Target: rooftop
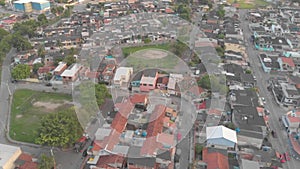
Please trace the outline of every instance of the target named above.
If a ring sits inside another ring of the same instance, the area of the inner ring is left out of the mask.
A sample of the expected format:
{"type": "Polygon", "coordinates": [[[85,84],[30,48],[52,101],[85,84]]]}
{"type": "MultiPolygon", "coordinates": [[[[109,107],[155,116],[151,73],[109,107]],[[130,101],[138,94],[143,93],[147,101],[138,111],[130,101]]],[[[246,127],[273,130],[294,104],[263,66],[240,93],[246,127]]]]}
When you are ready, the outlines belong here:
{"type": "Polygon", "coordinates": [[[202,152],[203,156],[203,161],[207,163],[207,169],[217,169],[215,168],[222,169],[228,169],[229,167],[228,161],[228,157],[222,154],[223,153],[215,152],[209,152],[208,149],[210,148],[204,148],[202,152]]]}
{"type": "Polygon", "coordinates": [[[237,143],[237,140],[236,131],[235,131],[223,126],[215,126],[211,127],[207,127],[206,130],[206,134],[207,134],[206,138],[207,140],[212,139],[214,139],[223,138],[235,143],[237,143]]]}
{"type": "Polygon", "coordinates": [[[21,151],[20,147],[12,146],[10,145],[0,144],[0,168],[4,167],[8,161],[10,161],[13,156],[19,152],[21,155],[21,151]]]}
{"type": "Polygon", "coordinates": [[[66,69],[61,75],[63,77],[72,77],[76,75],[76,74],[82,67],[80,64],[76,63],[73,64],[66,69]]]}

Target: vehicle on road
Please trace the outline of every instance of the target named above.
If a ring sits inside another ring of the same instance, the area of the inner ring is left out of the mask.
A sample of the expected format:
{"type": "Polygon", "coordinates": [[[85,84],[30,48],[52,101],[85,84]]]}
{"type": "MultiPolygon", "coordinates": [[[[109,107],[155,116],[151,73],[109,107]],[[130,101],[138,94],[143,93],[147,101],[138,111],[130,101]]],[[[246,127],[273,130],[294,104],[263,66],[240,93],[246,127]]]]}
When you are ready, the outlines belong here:
{"type": "Polygon", "coordinates": [[[89,138],[85,136],[82,136],[75,144],[74,149],[77,153],[82,151],[85,146],[88,142],[89,138]]]}
{"type": "Polygon", "coordinates": [[[273,138],[277,138],[277,136],[276,132],[272,130],[271,133],[273,137],[273,138]]]}
{"type": "Polygon", "coordinates": [[[287,161],[284,159],[284,155],[282,154],[280,154],[279,157],[281,163],[285,163],[287,161]]]}
{"type": "Polygon", "coordinates": [[[51,87],[53,85],[51,83],[47,83],[45,84],[47,87],[51,87]]]}
{"type": "Polygon", "coordinates": [[[285,152],[284,155],[286,161],[290,161],[291,160],[290,156],[288,152],[285,152]]]}
{"type": "Polygon", "coordinates": [[[262,100],[265,105],[266,103],[266,101],[264,97],[261,97],[262,100]]]}

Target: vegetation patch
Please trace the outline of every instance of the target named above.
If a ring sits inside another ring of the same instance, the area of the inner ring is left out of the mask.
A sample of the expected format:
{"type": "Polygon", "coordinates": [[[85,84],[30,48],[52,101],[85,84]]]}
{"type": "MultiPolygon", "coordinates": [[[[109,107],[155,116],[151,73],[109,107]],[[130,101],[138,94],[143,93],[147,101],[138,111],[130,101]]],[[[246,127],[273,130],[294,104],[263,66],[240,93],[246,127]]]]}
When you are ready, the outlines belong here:
{"type": "Polygon", "coordinates": [[[24,89],[20,90],[17,90],[14,94],[11,110],[10,137],[15,140],[25,142],[34,143],[36,138],[38,137],[38,132],[41,126],[41,119],[48,114],[57,114],[58,112],[65,111],[69,109],[74,105],[71,104],[72,96],[65,94],[61,94],[41,92],[24,89]],[[38,102],[42,103],[53,104],[58,105],[54,108],[49,109],[42,106],[37,106],[38,102]]]}

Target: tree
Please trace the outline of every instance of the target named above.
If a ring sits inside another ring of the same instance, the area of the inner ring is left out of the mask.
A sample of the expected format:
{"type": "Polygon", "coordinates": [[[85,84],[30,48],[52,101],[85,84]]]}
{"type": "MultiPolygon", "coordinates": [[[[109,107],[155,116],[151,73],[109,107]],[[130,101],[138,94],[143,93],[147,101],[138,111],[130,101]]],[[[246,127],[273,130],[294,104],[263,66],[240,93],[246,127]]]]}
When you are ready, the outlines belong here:
{"type": "Polygon", "coordinates": [[[68,56],[66,56],[63,61],[68,64],[66,65],[69,66],[76,62],[76,58],[74,56],[70,55],[68,56]]]}
{"type": "Polygon", "coordinates": [[[48,20],[45,14],[42,14],[38,15],[37,21],[38,20],[39,21],[39,25],[43,25],[49,22],[48,21],[48,20]]]}
{"type": "Polygon", "coordinates": [[[56,7],[51,7],[51,12],[52,14],[57,15],[58,12],[56,7]]]}
{"type": "Polygon", "coordinates": [[[196,154],[201,155],[203,148],[204,147],[199,144],[196,144],[195,146],[195,150],[196,154]]]}
{"type": "Polygon", "coordinates": [[[38,57],[44,58],[46,53],[45,49],[43,45],[40,45],[38,48],[38,53],[37,51],[38,57]]]}
{"type": "Polygon", "coordinates": [[[225,37],[226,36],[222,33],[221,33],[219,34],[218,35],[218,39],[224,39],[225,37]]]}
{"type": "Polygon", "coordinates": [[[211,85],[209,75],[207,75],[203,76],[198,82],[198,85],[202,87],[203,88],[207,89],[211,89],[211,85]]]}
{"type": "Polygon", "coordinates": [[[29,77],[30,75],[30,69],[29,65],[24,64],[20,64],[15,67],[13,69],[11,73],[12,74],[12,78],[17,79],[15,80],[25,79],[29,77]]]}
{"type": "Polygon", "coordinates": [[[22,51],[32,49],[31,43],[19,33],[13,33],[15,34],[10,34],[11,36],[10,42],[13,47],[17,48],[18,51],[22,51]]]}
{"type": "Polygon", "coordinates": [[[224,11],[223,6],[219,6],[217,13],[218,17],[219,17],[223,19],[225,16],[225,9],[224,11]]]}
{"type": "Polygon", "coordinates": [[[205,75],[197,82],[200,87],[213,91],[211,92],[218,92],[222,94],[226,94],[228,91],[228,86],[226,84],[226,78],[227,77],[223,76],[205,75]]]}
{"type": "Polygon", "coordinates": [[[43,64],[41,63],[35,63],[37,64],[33,64],[33,72],[36,73],[37,73],[39,68],[43,66],[43,64]]]}
{"type": "Polygon", "coordinates": [[[252,72],[252,71],[248,69],[244,72],[247,74],[251,74],[252,72]]]}
{"type": "Polygon", "coordinates": [[[38,167],[40,169],[53,169],[54,167],[54,158],[46,155],[44,154],[42,154],[40,158],[40,161],[38,167]]]}
{"type": "Polygon", "coordinates": [[[0,41],[6,36],[10,33],[8,32],[2,28],[0,28],[0,41]]]}
{"type": "Polygon", "coordinates": [[[144,41],[145,44],[151,43],[151,39],[150,38],[146,38],[144,41]]]}
{"type": "Polygon", "coordinates": [[[225,55],[225,49],[219,46],[215,48],[219,56],[224,57],[225,55]]]}
{"type": "Polygon", "coordinates": [[[38,144],[51,146],[60,147],[64,147],[64,148],[72,146],[76,141],[82,134],[83,132],[81,127],[78,121],[74,108],[70,108],[62,112],[48,114],[41,119],[41,126],[39,130],[39,134],[37,140],[36,138],[36,143],[38,144]]]}

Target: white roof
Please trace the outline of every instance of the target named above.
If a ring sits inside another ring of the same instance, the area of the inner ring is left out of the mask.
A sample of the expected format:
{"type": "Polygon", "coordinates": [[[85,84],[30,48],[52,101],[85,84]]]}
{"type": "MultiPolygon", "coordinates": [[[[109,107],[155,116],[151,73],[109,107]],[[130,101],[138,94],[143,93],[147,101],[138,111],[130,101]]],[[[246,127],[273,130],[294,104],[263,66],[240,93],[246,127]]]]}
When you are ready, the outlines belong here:
{"type": "MultiPolygon", "coordinates": [[[[10,145],[0,144],[0,168],[4,167],[9,160],[11,160],[12,156],[14,156],[19,150],[20,155],[21,154],[21,150],[20,147],[12,146],[10,145]]],[[[14,160],[16,160],[15,158],[14,160]]]]}
{"type": "Polygon", "coordinates": [[[58,72],[62,70],[61,69],[67,64],[63,62],[59,62],[59,64],[54,70],[54,72],[58,72]]]}
{"type": "Polygon", "coordinates": [[[116,71],[114,78],[114,80],[121,80],[122,76],[126,75],[130,72],[133,72],[133,68],[131,67],[119,67],[116,71]]]}
{"type": "Polygon", "coordinates": [[[72,77],[80,70],[81,66],[80,64],[76,63],[72,65],[64,71],[61,75],[63,77],[72,77]]]}
{"type": "Polygon", "coordinates": [[[215,126],[211,127],[207,127],[206,130],[206,139],[209,140],[207,139],[212,139],[223,138],[235,143],[237,143],[237,140],[236,131],[235,131],[223,126],[215,126]]]}
{"type": "Polygon", "coordinates": [[[111,131],[111,129],[103,128],[98,128],[95,134],[95,140],[101,140],[99,141],[104,140],[104,137],[109,136],[109,135],[111,131]]]}

